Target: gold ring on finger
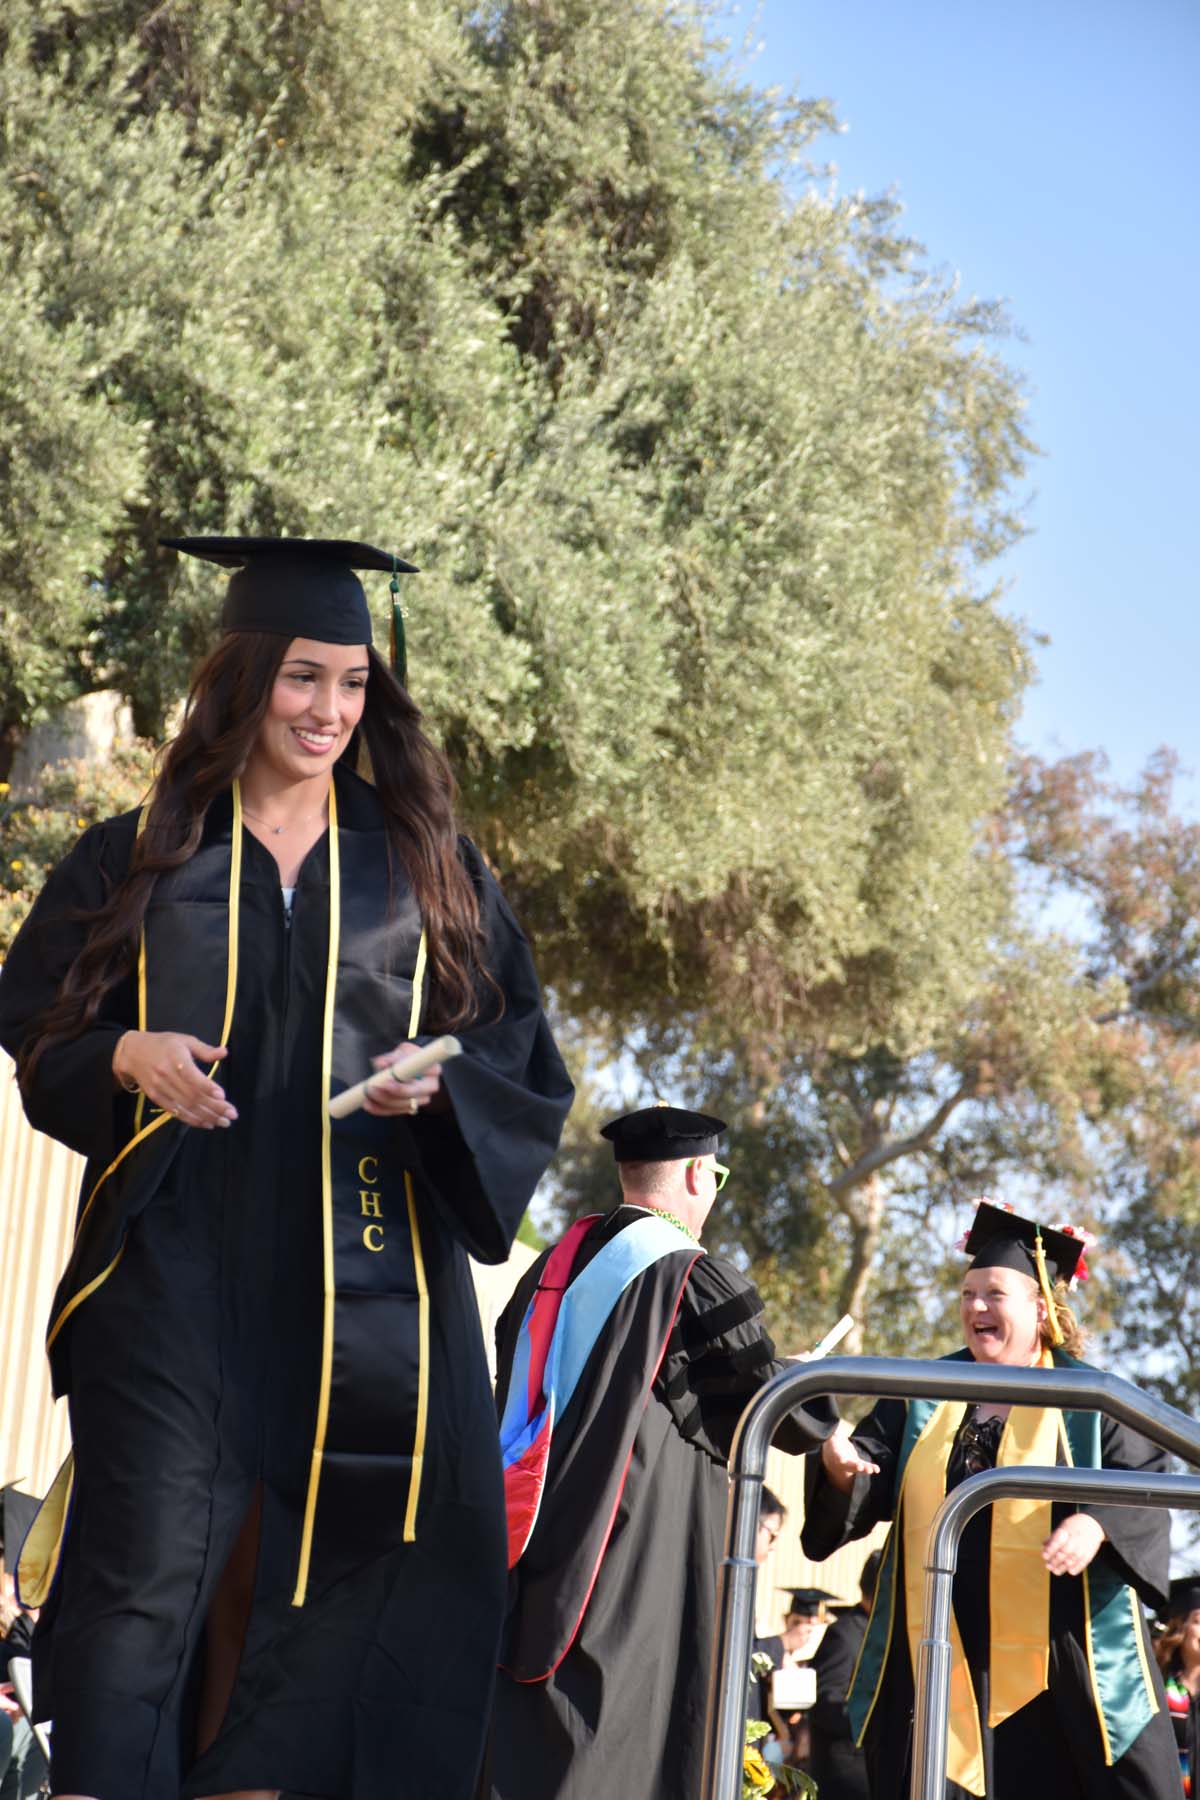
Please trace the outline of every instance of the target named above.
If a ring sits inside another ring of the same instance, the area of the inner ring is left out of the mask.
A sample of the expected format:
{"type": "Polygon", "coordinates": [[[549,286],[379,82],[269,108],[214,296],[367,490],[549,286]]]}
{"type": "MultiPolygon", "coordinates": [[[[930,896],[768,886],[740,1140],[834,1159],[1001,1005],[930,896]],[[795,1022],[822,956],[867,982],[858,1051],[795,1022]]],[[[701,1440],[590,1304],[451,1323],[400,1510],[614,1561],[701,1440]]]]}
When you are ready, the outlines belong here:
{"type": "Polygon", "coordinates": [[[415,1115],[418,1110],[418,1102],[416,1098],[413,1098],[409,1100],[408,1109],[409,1113],[415,1115]]]}

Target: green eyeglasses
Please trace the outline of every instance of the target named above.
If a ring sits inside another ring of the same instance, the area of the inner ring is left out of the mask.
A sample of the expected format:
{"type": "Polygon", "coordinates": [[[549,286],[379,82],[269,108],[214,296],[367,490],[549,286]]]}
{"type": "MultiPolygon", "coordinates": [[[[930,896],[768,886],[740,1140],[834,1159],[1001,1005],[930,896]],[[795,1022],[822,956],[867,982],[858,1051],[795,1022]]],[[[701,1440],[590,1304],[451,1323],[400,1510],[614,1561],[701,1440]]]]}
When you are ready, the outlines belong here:
{"type": "Polygon", "coordinates": [[[707,1166],[713,1171],[717,1178],[715,1193],[720,1193],[727,1181],[730,1173],[730,1168],[715,1160],[711,1164],[705,1165],[702,1158],[694,1158],[691,1165],[696,1168],[707,1166]]]}

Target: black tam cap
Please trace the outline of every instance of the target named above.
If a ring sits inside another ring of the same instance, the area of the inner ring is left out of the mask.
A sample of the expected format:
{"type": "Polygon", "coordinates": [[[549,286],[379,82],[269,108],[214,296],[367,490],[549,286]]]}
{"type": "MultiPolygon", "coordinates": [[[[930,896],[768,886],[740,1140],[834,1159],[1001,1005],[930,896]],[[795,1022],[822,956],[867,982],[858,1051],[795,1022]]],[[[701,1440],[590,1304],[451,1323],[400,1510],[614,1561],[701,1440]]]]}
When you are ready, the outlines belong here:
{"type": "Polygon", "coordinates": [[[716,1153],[720,1136],[726,1129],[725,1122],[710,1115],[663,1105],[639,1110],[611,1121],[601,1129],[601,1136],[613,1144],[616,1161],[656,1162],[703,1156],[716,1153]]]}
{"type": "Polygon", "coordinates": [[[0,1490],[0,1552],[3,1552],[10,1572],[14,1569],[21,1546],[41,1504],[38,1498],[19,1491],[14,1484],[0,1490]]]}
{"type": "Polygon", "coordinates": [[[356,541],[294,538],[198,536],[161,539],[163,546],[236,570],[228,584],[221,622],[225,632],[263,632],[341,645],[372,643],[371,617],[364,590],[355,570],[373,570],[398,575],[418,572],[414,565],[392,554],[356,541]]]}
{"type": "Polygon", "coordinates": [[[1158,1617],[1165,1622],[1172,1620],[1186,1619],[1191,1613],[1200,1609],[1200,1574],[1190,1574],[1170,1580],[1168,1604],[1159,1609],[1158,1617]]]}
{"type": "Polygon", "coordinates": [[[1048,1277],[1052,1281],[1059,1278],[1070,1283],[1086,1248],[1086,1240],[1059,1229],[1051,1229],[985,1200],[979,1202],[974,1222],[962,1248],[972,1257],[971,1269],[1006,1267],[1038,1278],[1035,1247],[1039,1234],[1048,1277]]]}
{"type": "Polygon", "coordinates": [[[779,1589],[790,1596],[786,1611],[804,1617],[823,1618],[828,1611],[852,1607],[855,1603],[842,1600],[829,1591],[814,1587],[784,1588],[779,1589]]]}

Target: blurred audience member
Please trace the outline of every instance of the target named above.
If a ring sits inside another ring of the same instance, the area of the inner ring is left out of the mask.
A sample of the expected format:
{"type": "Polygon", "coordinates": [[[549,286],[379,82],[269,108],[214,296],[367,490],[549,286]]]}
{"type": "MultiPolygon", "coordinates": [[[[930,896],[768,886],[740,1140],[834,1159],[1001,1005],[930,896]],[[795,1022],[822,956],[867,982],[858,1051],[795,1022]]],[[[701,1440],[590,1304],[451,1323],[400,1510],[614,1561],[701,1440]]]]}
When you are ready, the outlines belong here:
{"type": "Polygon", "coordinates": [[[12,1688],[9,1666],[11,1658],[29,1658],[35,1614],[21,1608],[17,1598],[13,1571],[22,1541],[40,1503],[11,1485],[0,1491],[0,1800],[27,1800],[37,1793],[47,1772],[46,1761],[12,1688]]]}
{"type": "Polygon", "coordinates": [[[878,1550],[869,1555],[861,1574],[861,1603],[842,1612],[826,1632],[812,1657],[817,1686],[817,1700],[808,1715],[811,1743],[810,1772],[817,1783],[822,1800],[869,1800],[865,1757],[854,1741],[846,1706],[846,1696],[866,1632],[881,1556],[878,1550]]]}
{"type": "Polygon", "coordinates": [[[1168,1603],[1159,1613],[1166,1627],[1155,1643],[1155,1653],[1164,1678],[1168,1706],[1179,1752],[1183,1794],[1189,1798],[1200,1795],[1200,1573],[1172,1580],[1168,1603]]]}
{"type": "Polygon", "coordinates": [[[783,1589],[789,1596],[782,1634],[756,1641],[754,1649],[770,1655],[774,1672],[764,1679],[769,1701],[763,1716],[770,1720],[781,1749],[781,1760],[789,1766],[809,1770],[811,1747],[808,1713],[816,1692],[812,1660],[837,1610],[845,1605],[825,1589],[804,1587],[783,1589]]]}

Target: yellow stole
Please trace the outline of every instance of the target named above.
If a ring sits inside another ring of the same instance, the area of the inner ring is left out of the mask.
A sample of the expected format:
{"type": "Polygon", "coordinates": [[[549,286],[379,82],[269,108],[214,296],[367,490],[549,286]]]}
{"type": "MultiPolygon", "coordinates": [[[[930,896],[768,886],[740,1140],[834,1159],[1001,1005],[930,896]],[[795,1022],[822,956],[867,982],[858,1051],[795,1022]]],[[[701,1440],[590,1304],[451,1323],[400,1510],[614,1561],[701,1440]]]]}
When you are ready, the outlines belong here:
{"type": "MultiPolygon", "coordinates": [[[[1047,1688],[1050,1578],[1040,1550],[1052,1527],[1051,1504],[1018,1498],[993,1506],[989,1589],[990,1635],[989,1727],[995,1727],[1047,1688]]],[[[952,1447],[967,1409],[965,1403],[946,1403],[936,1409],[913,1449],[905,1469],[902,1520],[908,1640],[913,1671],[917,1666],[924,1607],[924,1565],[933,1518],[945,1495],[946,1472],[952,1447]]],[[[954,1613],[950,1625],[952,1653],[947,1776],[977,1796],[985,1793],[982,1740],[977,1701],[954,1613]]],[[[1013,1407],[1004,1426],[996,1466],[1054,1466],[1063,1436],[1061,1414],[1056,1408],[1013,1407]]],[[[1042,1352],[1040,1366],[1053,1366],[1048,1352],[1042,1352]]]]}

